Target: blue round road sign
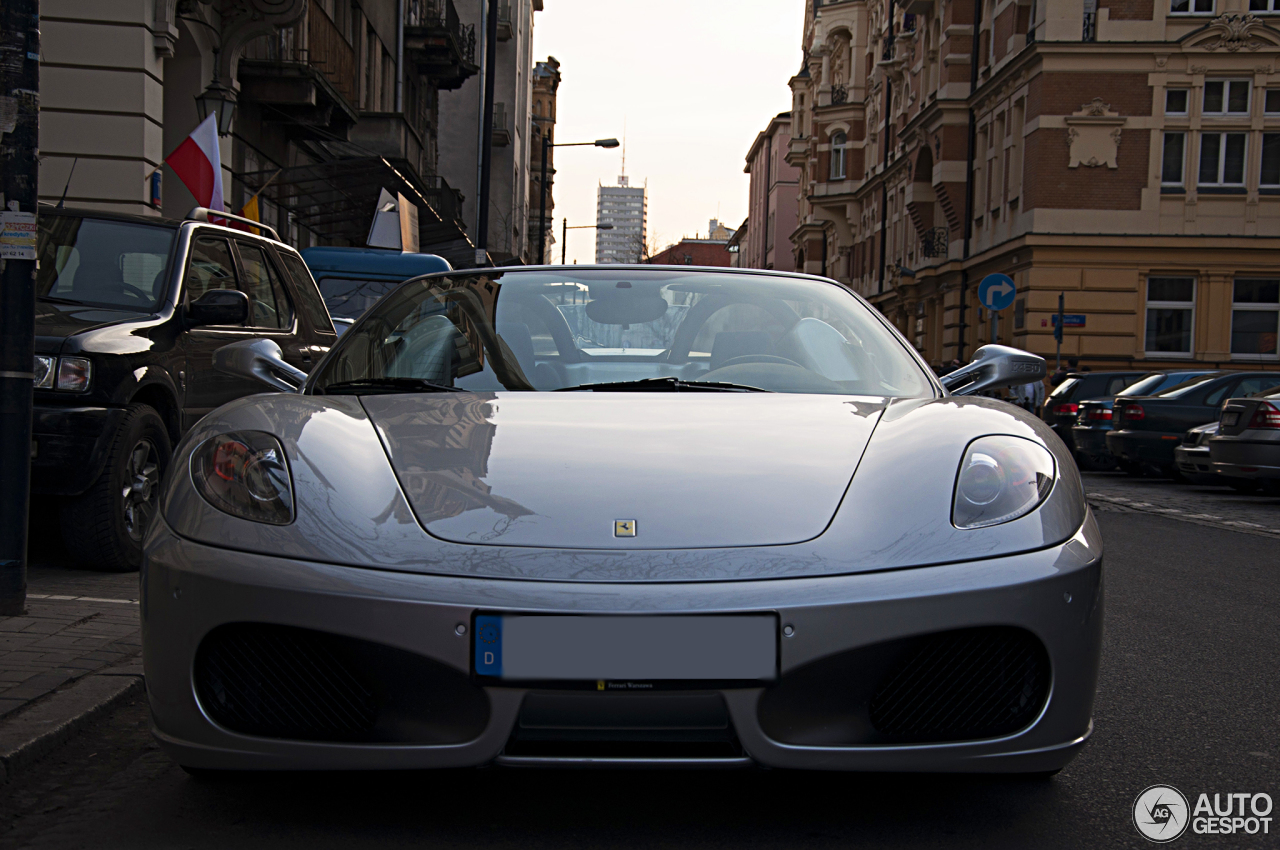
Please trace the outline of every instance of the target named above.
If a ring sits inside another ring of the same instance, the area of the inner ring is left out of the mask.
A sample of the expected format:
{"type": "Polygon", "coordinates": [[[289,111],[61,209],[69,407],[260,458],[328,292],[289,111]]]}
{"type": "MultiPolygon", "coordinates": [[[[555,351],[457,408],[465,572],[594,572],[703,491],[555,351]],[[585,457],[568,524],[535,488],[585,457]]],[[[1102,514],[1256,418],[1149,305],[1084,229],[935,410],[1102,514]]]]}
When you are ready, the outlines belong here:
{"type": "Polygon", "coordinates": [[[1016,287],[1012,279],[1007,275],[996,273],[985,276],[979,285],[978,294],[980,303],[989,310],[998,311],[1005,309],[1012,305],[1016,292],[1016,287]]]}

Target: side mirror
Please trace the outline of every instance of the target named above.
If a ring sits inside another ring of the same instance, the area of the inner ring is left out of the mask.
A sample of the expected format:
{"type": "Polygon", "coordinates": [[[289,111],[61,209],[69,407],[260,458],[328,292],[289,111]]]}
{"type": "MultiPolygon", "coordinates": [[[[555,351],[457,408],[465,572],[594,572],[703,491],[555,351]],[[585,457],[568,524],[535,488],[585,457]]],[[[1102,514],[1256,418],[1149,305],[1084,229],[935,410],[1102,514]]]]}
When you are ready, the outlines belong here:
{"type": "Polygon", "coordinates": [[[188,325],[192,327],[203,326],[243,326],[248,318],[250,306],[248,296],[239,290],[223,289],[217,289],[209,291],[188,306],[186,316],[188,325]]]}
{"type": "Polygon", "coordinates": [[[1022,350],[993,344],[978,348],[970,364],[939,378],[944,387],[954,395],[968,395],[987,390],[1031,383],[1042,380],[1047,374],[1047,365],[1043,358],[1022,350]]]}
{"type": "Polygon", "coordinates": [[[286,362],[278,343],[268,339],[254,339],[235,342],[217,349],[213,356],[213,366],[218,371],[238,377],[255,380],[282,392],[298,392],[307,380],[307,374],[286,362]]]}

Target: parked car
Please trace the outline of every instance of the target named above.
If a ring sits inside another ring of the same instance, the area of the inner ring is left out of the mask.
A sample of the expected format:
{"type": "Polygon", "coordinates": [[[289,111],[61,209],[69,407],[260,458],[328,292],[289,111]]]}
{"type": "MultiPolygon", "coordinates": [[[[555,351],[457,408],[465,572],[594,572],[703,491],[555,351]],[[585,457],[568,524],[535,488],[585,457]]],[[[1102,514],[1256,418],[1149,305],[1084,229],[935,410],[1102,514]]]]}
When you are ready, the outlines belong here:
{"type": "Polygon", "coordinates": [[[1223,406],[1217,434],[1208,441],[1213,470],[1235,482],[1246,482],[1263,487],[1268,493],[1280,493],[1280,392],[1249,398],[1232,398],[1223,406]]]}
{"type": "MultiPolygon", "coordinates": [[[[1041,420],[1008,404],[967,394],[1043,378],[1042,358],[998,345],[980,347],[972,364],[940,380],[878,310],[836,281],[796,274],[680,266],[568,266],[452,272],[409,281],[374,305],[296,391],[259,395],[222,407],[182,441],[165,488],[165,521],[148,537],[142,613],[147,687],[159,745],[189,770],[419,769],[444,766],[731,767],[1050,773],[1064,766],[1089,739],[1102,636],[1102,541],[1069,453],[1041,420]],[[646,328],[646,348],[598,345],[625,326],[646,328]],[[587,302],[574,334],[562,305],[587,302]]],[[[279,368],[271,342],[228,345],[220,362],[243,377],[279,368]]]]}
{"type": "Polygon", "coordinates": [[[111,570],[135,569],[140,564],[142,539],[158,507],[159,485],[178,439],[202,416],[228,401],[263,389],[257,382],[217,372],[212,367],[213,351],[233,341],[255,338],[271,339],[279,345],[286,361],[305,372],[337,339],[320,295],[298,253],[280,241],[209,223],[201,210],[185,221],[67,209],[42,209],[39,214],[32,478],[33,493],[60,496],[63,537],[69,550],[88,566],[111,570]]]}
{"type": "Polygon", "coordinates": [[[412,277],[452,270],[451,264],[441,256],[373,248],[312,247],[303,250],[301,255],[315,278],[338,333],[342,333],[371,306],[400,283],[412,277]]]}
{"type": "Polygon", "coordinates": [[[1078,463],[1082,469],[1095,469],[1100,470],[1113,468],[1116,464],[1106,445],[1106,435],[1113,427],[1114,404],[1130,396],[1149,395],[1209,372],[1205,371],[1179,371],[1175,372],[1150,372],[1111,397],[1084,399],[1079,404],[1076,421],[1071,430],[1078,463]]]}
{"type": "Polygon", "coordinates": [[[1078,415],[1079,402],[1084,399],[1114,395],[1147,374],[1140,371],[1119,371],[1115,372],[1071,372],[1047,397],[1041,412],[1041,417],[1058,435],[1074,454],[1076,450],[1072,430],[1078,415]]]}
{"type": "Polygon", "coordinates": [[[1178,478],[1180,474],[1175,461],[1174,451],[1186,430],[1216,419],[1219,406],[1228,398],[1254,393],[1280,384],[1280,372],[1218,372],[1198,376],[1152,395],[1127,397],[1120,406],[1114,429],[1106,435],[1107,446],[1121,468],[1134,475],[1149,473],[1178,478]]]}

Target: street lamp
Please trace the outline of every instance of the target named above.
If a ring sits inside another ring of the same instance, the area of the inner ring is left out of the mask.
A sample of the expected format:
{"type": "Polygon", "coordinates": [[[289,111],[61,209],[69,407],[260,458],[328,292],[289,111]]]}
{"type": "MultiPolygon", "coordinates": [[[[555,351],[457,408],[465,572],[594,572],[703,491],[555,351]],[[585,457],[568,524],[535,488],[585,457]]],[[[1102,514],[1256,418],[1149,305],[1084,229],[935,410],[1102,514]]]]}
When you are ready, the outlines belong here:
{"type": "Polygon", "coordinates": [[[616,138],[599,139],[592,142],[570,143],[554,143],[550,141],[550,132],[542,135],[541,168],[540,199],[538,261],[539,266],[545,262],[546,226],[546,188],[548,164],[548,152],[551,147],[578,146],[594,146],[604,148],[617,148],[620,144],[616,138]]]}
{"type": "Polygon", "coordinates": [[[217,51],[214,51],[214,74],[213,79],[207,88],[195,98],[201,121],[205,120],[210,113],[216,113],[219,136],[229,135],[237,99],[236,92],[221,81],[218,75],[218,64],[217,51]]]}
{"type": "Polygon", "coordinates": [[[562,235],[562,265],[566,265],[567,239],[567,230],[572,229],[589,229],[610,230],[614,229],[614,225],[610,223],[605,223],[594,225],[587,225],[570,227],[567,223],[567,217],[563,218],[562,235]]]}

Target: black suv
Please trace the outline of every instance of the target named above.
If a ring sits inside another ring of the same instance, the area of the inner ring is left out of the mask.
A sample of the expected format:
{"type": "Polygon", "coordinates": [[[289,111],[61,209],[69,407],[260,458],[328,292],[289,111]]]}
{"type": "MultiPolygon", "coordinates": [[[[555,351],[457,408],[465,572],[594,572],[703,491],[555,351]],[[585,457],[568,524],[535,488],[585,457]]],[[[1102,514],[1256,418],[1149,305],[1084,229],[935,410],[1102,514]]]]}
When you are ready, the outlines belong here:
{"type": "Polygon", "coordinates": [[[61,496],[62,535],[69,550],[89,566],[112,570],[131,570],[140,564],[142,539],[157,510],[159,484],[178,438],[207,412],[237,397],[263,391],[261,385],[213,370],[212,359],[215,349],[246,337],[275,339],[289,362],[305,372],[329,350],[337,335],[314,282],[297,252],[277,240],[209,223],[207,211],[197,210],[185,221],[65,209],[42,209],[39,214],[32,478],[33,493],[61,496]]]}
{"type": "Polygon", "coordinates": [[[1071,429],[1076,423],[1080,400],[1109,395],[1113,395],[1141,378],[1146,373],[1135,371],[1116,372],[1072,372],[1050,393],[1043,406],[1041,413],[1042,420],[1051,427],[1073,453],[1077,450],[1071,429]]]}

